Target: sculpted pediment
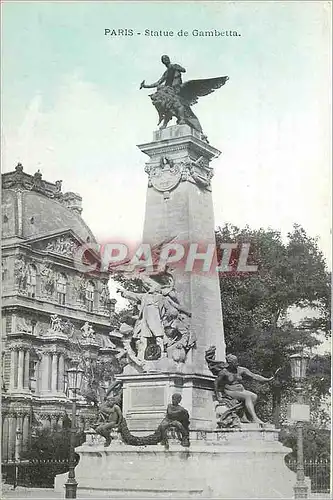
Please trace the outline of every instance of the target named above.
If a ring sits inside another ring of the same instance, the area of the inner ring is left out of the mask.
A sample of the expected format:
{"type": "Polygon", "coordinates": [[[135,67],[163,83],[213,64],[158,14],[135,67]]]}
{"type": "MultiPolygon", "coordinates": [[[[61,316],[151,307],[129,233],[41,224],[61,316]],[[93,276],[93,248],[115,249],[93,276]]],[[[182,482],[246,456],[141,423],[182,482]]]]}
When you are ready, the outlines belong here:
{"type": "Polygon", "coordinates": [[[73,257],[73,255],[80,245],[77,241],[72,238],[68,236],[62,236],[50,241],[45,245],[44,250],[47,251],[58,254],[68,257],[73,257]]]}
{"type": "Polygon", "coordinates": [[[30,243],[35,250],[39,250],[53,254],[61,255],[61,256],[69,258],[73,258],[73,256],[82,243],[71,231],[67,231],[63,233],[36,239],[30,243]]]}

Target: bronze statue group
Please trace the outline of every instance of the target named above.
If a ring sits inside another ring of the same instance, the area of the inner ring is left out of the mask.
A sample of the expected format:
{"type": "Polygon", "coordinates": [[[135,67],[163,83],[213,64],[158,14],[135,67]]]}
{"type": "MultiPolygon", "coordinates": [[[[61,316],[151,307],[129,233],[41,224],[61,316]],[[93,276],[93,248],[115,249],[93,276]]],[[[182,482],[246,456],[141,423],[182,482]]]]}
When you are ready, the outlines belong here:
{"type": "Polygon", "coordinates": [[[182,73],[187,72],[180,64],[171,63],[169,56],[163,55],[161,58],[162,63],[166,66],[166,70],[158,81],[151,84],[146,84],[144,80],[141,82],[140,89],[145,88],[157,88],[156,92],[150,95],[152,102],[158,113],[159,117],[158,126],[162,123],[161,128],[165,128],[174,116],[177,120],[178,125],[187,124],[192,128],[202,134],[202,139],[207,141],[207,137],[203,135],[202,127],[198,119],[190,107],[197,103],[199,97],[207,95],[224,85],[229,78],[228,76],[205,79],[191,80],[182,83],[182,73]]]}
{"type": "MultiPolygon", "coordinates": [[[[154,433],[147,436],[134,436],[130,432],[122,412],[122,383],[116,380],[108,390],[104,402],[100,405],[98,417],[95,427],[95,432],[105,438],[104,446],[108,447],[112,440],[111,431],[117,430],[125,444],[136,446],[153,445],[161,443],[166,449],[170,448],[168,440],[171,435],[179,440],[181,445],[187,448],[190,446],[190,435],[189,431],[190,419],[188,411],[180,405],[182,397],[179,393],[172,394],[172,402],[168,405],[165,417],[154,433]]],[[[225,362],[215,360],[216,347],[212,346],[205,352],[205,358],[209,369],[215,377],[214,386],[214,398],[216,402],[216,412],[218,417],[217,428],[231,428],[240,427],[241,423],[251,423],[263,424],[256,414],[254,407],[257,398],[256,394],[244,388],[242,381],[244,376],[260,382],[272,382],[279,371],[278,369],[273,376],[269,378],[253,373],[248,369],[238,365],[237,357],[231,354],[227,355],[225,362]]]]}
{"type": "Polygon", "coordinates": [[[106,397],[105,401],[100,405],[98,420],[95,427],[95,432],[105,438],[105,447],[109,446],[112,440],[111,433],[112,430],[117,430],[125,444],[136,446],[154,445],[161,443],[167,449],[169,448],[168,435],[170,430],[179,441],[181,445],[187,448],[190,446],[189,433],[189,413],[180,404],[182,397],[179,393],[172,394],[172,402],[168,405],[165,417],[159,425],[154,433],[146,436],[135,436],[131,434],[128,428],[126,420],[122,413],[120,400],[112,395],[106,397]]]}

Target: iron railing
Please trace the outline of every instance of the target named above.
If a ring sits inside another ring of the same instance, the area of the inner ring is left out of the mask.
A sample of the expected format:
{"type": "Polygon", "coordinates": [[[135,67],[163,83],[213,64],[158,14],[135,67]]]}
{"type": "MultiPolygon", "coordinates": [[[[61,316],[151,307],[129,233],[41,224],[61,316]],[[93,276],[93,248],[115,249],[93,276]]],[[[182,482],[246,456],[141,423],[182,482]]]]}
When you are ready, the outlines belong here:
{"type": "MultiPolygon", "coordinates": [[[[319,493],[330,494],[330,480],[331,468],[329,459],[315,459],[313,460],[304,460],[304,468],[305,476],[310,478],[311,482],[311,493],[319,493]]],[[[294,472],[296,472],[297,466],[297,461],[294,459],[286,459],[286,463],[289,468],[294,472]]]]}
{"type": "Polygon", "coordinates": [[[54,484],[54,479],[57,474],[61,474],[67,472],[69,468],[69,459],[56,459],[46,458],[44,459],[32,459],[28,460],[24,459],[2,461],[1,467],[2,471],[2,476],[5,483],[12,484],[15,489],[16,486],[35,487],[48,487],[52,488],[54,484]]]}

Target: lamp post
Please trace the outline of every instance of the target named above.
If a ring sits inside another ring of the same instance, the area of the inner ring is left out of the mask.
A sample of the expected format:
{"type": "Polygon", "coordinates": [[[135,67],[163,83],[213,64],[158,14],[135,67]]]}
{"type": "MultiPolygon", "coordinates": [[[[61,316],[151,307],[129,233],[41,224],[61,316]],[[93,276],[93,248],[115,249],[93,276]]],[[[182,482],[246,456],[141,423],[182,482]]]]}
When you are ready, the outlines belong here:
{"type": "Polygon", "coordinates": [[[291,368],[291,377],[296,381],[297,403],[292,405],[291,406],[291,419],[296,421],[297,435],[297,463],[296,484],[294,487],[294,499],[308,498],[308,487],[305,481],[304,467],[303,450],[303,421],[309,421],[309,405],[304,404],[303,391],[303,381],[306,376],[306,371],[309,359],[309,356],[303,352],[290,356],[291,368]]]}
{"type": "Polygon", "coordinates": [[[72,394],[72,410],[70,440],[69,465],[69,469],[67,482],[65,484],[65,498],[76,498],[77,484],[75,477],[75,444],[76,422],[76,397],[77,393],[80,389],[82,380],[83,370],[77,366],[72,367],[67,370],[68,382],[68,387],[72,394]]]}

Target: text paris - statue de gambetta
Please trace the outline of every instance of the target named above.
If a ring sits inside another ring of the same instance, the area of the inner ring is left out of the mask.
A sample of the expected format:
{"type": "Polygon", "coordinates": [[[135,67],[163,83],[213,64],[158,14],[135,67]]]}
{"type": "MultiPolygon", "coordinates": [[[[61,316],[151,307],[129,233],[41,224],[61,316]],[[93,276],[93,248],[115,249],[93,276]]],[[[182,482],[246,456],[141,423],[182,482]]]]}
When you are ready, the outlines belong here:
{"type": "Polygon", "coordinates": [[[146,29],[142,32],[135,31],[134,29],[128,28],[120,28],[116,29],[112,28],[104,28],[104,36],[123,37],[142,36],[149,37],[169,37],[171,38],[176,36],[181,37],[187,37],[190,35],[194,37],[238,37],[242,35],[236,30],[216,30],[218,29],[207,30],[193,29],[191,32],[185,29],[181,29],[177,31],[171,30],[164,30],[146,29]]]}
{"type": "Polygon", "coordinates": [[[166,66],[166,70],[157,82],[147,85],[143,79],[140,88],[157,88],[156,92],[150,95],[152,101],[158,113],[159,117],[158,125],[162,124],[161,128],[165,128],[174,116],[177,120],[177,124],[187,124],[202,134],[202,139],[207,140],[207,137],[203,133],[201,125],[198,119],[190,107],[197,103],[199,97],[207,95],[224,85],[229,78],[228,76],[223,76],[214,78],[195,80],[190,80],[182,83],[182,75],[186,70],[178,64],[172,63],[167,55],[163,55],[161,58],[162,63],[166,66]]]}

